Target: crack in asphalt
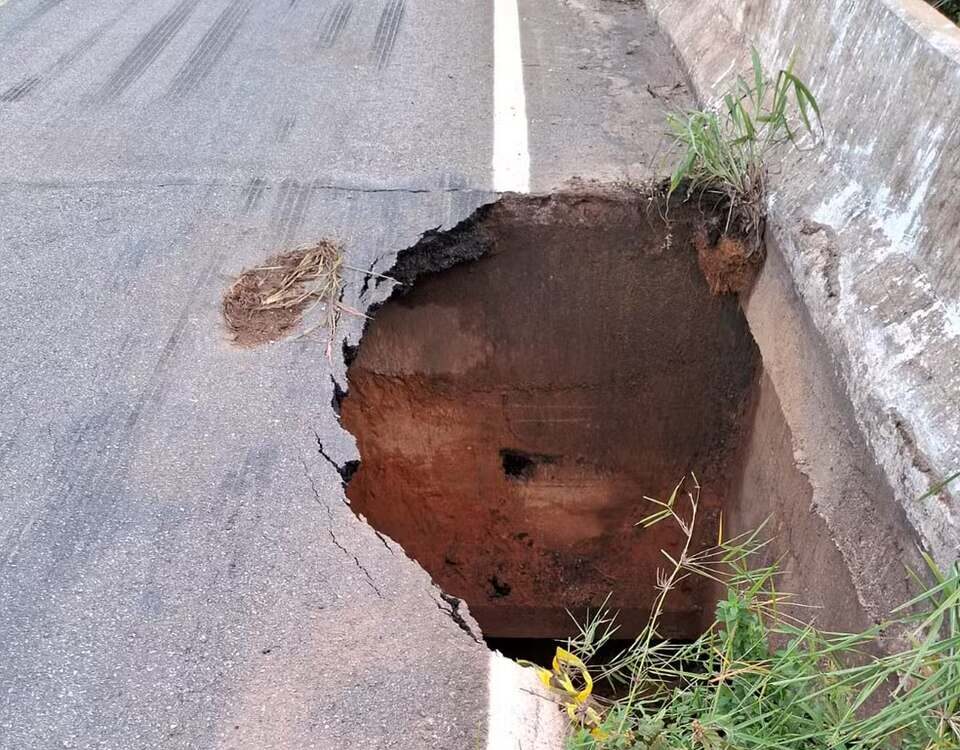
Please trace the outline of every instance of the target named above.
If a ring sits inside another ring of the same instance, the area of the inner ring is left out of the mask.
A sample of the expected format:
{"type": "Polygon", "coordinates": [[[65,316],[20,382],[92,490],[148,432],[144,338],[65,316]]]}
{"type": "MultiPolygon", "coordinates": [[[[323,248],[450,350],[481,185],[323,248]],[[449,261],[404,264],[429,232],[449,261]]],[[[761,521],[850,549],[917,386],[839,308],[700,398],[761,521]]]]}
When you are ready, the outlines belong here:
{"type": "Polygon", "coordinates": [[[377,264],[383,257],[382,255],[378,256],[369,264],[368,269],[363,278],[361,288],[357,298],[363,299],[365,296],[368,290],[370,282],[374,277],[374,270],[377,264]]]}
{"type": "MultiPolygon", "coordinates": [[[[343,463],[342,465],[337,463],[325,450],[318,433],[314,432],[319,454],[337,471],[341,478],[344,489],[358,468],[360,462],[356,460],[350,460],[343,463]]],[[[349,503],[346,499],[342,499],[343,503],[349,507],[349,503]]]]}
{"type": "Polygon", "coordinates": [[[394,551],[389,544],[386,537],[382,533],[370,526],[374,533],[383,544],[392,555],[394,551]]]}
{"type": "MultiPolygon", "coordinates": [[[[340,474],[344,487],[355,470],[356,461],[350,461],[346,462],[342,465],[336,463],[326,452],[318,433],[314,432],[318,448],[319,454],[340,474]]],[[[393,555],[394,551],[387,539],[381,532],[367,524],[388,551],[393,555]]],[[[351,508],[348,498],[342,498],[343,504],[351,508]]]]}
{"type": "Polygon", "coordinates": [[[322,442],[318,433],[314,432],[319,454],[334,468],[342,478],[343,467],[334,460],[325,450],[322,442]]]}
{"type": "Polygon", "coordinates": [[[347,549],[337,538],[333,529],[335,525],[334,516],[329,504],[322,498],[310,472],[306,461],[301,454],[301,462],[303,466],[305,475],[309,483],[317,501],[325,510],[328,518],[328,532],[335,546],[354,561],[357,568],[364,574],[366,582],[372,588],[379,598],[383,598],[382,593],[370,573],[360,561],[358,556],[347,549]]]}
{"type": "Polygon", "coordinates": [[[447,594],[441,591],[439,596],[449,606],[445,607],[434,598],[435,603],[440,611],[448,615],[451,619],[460,629],[468,634],[474,642],[480,644],[482,641],[477,636],[459,611],[459,607],[461,600],[456,597],[447,594]]]}
{"type": "MultiPolygon", "coordinates": [[[[366,581],[375,592],[379,598],[383,598],[382,593],[369,572],[359,560],[358,556],[348,551],[338,540],[331,527],[328,527],[328,532],[335,546],[343,552],[355,562],[356,566],[365,576],[366,581]]],[[[329,513],[329,508],[327,508],[329,513]]]]}

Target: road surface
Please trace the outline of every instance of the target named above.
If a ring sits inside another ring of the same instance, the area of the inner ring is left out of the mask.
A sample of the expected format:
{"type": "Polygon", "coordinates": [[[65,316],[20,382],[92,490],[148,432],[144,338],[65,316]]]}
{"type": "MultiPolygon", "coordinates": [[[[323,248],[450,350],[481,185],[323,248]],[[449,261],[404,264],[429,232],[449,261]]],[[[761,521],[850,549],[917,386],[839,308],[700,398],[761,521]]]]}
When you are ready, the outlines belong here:
{"type": "MultiPolygon", "coordinates": [[[[340,354],[326,361],[322,336],[245,351],[229,346],[219,320],[219,297],[233,275],[278,250],[327,235],[343,240],[351,265],[384,269],[426,229],[454,224],[501,190],[549,190],[572,178],[643,179],[659,167],[663,105],[682,85],[682,74],[641,7],[603,0],[496,0],[8,0],[0,3],[0,351],[0,749],[62,748],[451,748],[492,747],[504,721],[490,716],[487,650],[457,624],[423,570],[353,515],[344,503],[339,475],[316,450],[319,437],[334,462],[357,457],[331,411],[332,377],[344,380],[340,354]]],[[[363,308],[378,300],[351,277],[346,300],[363,308]]],[[[361,324],[348,319],[341,334],[356,342],[361,324]]]]}

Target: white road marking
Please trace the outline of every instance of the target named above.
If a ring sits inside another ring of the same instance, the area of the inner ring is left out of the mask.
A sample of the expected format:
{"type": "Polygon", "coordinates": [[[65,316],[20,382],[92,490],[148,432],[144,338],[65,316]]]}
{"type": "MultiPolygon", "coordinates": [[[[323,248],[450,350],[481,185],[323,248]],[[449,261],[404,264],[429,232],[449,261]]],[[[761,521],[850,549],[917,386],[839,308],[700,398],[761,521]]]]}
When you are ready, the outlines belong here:
{"type": "Polygon", "coordinates": [[[516,0],[494,0],[494,126],[492,171],[493,175],[493,190],[500,192],[510,191],[524,193],[529,192],[530,162],[528,147],[528,126],[526,112],[519,13],[516,0]]]}
{"type": "Polygon", "coordinates": [[[559,750],[565,746],[564,738],[568,724],[565,716],[554,701],[545,694],[532,670],[522,668],[496,651],[489,654],[488,677],[488,709],[487,750],[559,750]]]}

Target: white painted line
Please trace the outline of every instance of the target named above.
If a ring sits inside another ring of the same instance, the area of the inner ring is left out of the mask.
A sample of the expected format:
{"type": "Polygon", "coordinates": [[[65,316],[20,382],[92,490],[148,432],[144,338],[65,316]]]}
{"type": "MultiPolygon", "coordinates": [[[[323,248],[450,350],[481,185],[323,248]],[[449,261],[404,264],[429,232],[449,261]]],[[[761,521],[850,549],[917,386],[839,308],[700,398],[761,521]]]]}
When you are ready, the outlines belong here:
{"type": "Polygon", "coordinates": [[[493,174],[493,189],[498,192],[529,192],[530,170],[530,160],[528,148],[528,126],[526,112],[519,13],[516,0],[494,0],[494,127],[492,168],[493,174]]]}
{"type": "Polygon", "coordinates": [[[491,652],[489,656],[488,673],[488,709],[487,750],[561,750],[565,744],[564,740],[568,723],[556,702],[546,695],[533,671],[521,667],[497,652],[491,652]]]}

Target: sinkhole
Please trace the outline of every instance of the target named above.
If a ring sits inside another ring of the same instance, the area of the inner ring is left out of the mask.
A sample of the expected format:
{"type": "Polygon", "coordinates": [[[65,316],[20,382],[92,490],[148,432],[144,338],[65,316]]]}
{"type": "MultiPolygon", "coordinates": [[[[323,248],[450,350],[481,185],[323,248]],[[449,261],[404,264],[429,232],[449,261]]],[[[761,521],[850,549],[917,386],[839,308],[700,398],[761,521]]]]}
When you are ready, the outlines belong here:
{"type": "MultiPolygon", "coordinates": [[[[666,524],[645,528],[637,523],[652,511],[644,496],[666,498],[680,479],[694,471],[702,487],[697,539],[705,545],[716,539],[721,512],[736,514],[751,440],[762,444],[772,465],[792,463],[790,449],[764,437],[777,432],[778,409],[761,407],[762,361],[735,294],[717,294],[716,277],[708,283],[702,261],[710,217],[694,203],[667,206],[661,193],[616,189],[600,192],[506,197],[482,208],[450,232],[428,232],[418,244],[400,253],[391,274],[401,283],[389,300],[376,311],[348,365],[349,391],[340,404],[342,425],[356,437],[361,460],[346,489],[353,510],[404,547],[446,593],[465,600],[489,642],[516,645],[519,639],[563,639],[577,632],[575,622],[605,602],[619,612],[620,638],[638,632],[648,618],[663,550],[676,554],[683,540],[677,528],[666,524]]],[[[660,635],[677,639],[696,638],[712,617],[716,593],[702,580],[687,577],[668,599],[660,635]]]]}

